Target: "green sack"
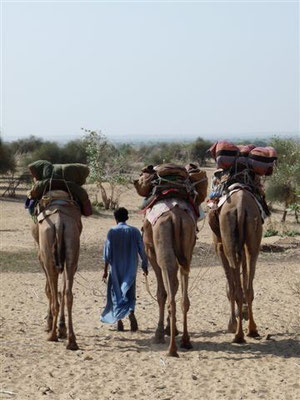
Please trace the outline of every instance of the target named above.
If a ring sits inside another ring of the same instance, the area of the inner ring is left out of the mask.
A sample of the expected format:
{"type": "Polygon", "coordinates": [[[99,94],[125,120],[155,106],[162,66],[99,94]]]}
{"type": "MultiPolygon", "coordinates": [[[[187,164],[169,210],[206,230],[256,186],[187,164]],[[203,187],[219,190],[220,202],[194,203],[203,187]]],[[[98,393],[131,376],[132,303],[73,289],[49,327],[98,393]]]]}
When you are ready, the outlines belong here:
{"type": "Polygon", "coordinates": [[[88,199],[88,195],[85,189],[75,183],[70,181],[66,181],[66,183],[62,180],[58,180],[52,179],[51,188],[50,187],[50,179],[40,181],[36,182],[29,192],[29,197],[33,199],[40,199],[47,191],[52,190],[62,190],[68,192],[68,187],[73,197],[73,198],[81,204],[84,204],[88,199]]]}
{"type": "MultiPolygon", "coordinates": [[[[53,167],[53,179],[64,179],[67,181],[71,181],[81,186],[81,185],[85,184],[87,178],[89,174],[89,169],[86,165],[77,163],[72,163],[74,164],[54,164],[53,167]]],[[[45,179],[49,177],[45,177],[44,179],[45,179]]]]}
{"type": "Polygon", "coordinates": [[[29,164],[29,166],[28,167],[32,175],[36,180],[40,181],[46,179],[51,178],[51,177],[53,170],[53,165],[49,161],[43,160],[39,160],[29,164]]]}

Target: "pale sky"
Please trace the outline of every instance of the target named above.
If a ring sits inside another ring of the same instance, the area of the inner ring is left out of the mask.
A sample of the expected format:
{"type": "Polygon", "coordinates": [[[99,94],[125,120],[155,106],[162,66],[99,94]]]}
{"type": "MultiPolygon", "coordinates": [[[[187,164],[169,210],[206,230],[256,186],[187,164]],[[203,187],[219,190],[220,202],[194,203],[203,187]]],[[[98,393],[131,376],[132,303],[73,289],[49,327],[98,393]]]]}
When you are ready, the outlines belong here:
{"type": "Polygon", "coordinates": [[[48,140],[66,141],[81,135],[80,128],[101,129],[109,138],[131,141],[137,139],[190,139],[200,136],[208,138],[232,135],[243,137],[265,135],[269,133],[299,133],[299,5],[297,1],[171,2],[128,2],[124,1],[70,2],[11,2],[1,1],[1,42],[2,46],[1,75],[1,124],[2,138],[7,141],[33,134],[48,140]]]}

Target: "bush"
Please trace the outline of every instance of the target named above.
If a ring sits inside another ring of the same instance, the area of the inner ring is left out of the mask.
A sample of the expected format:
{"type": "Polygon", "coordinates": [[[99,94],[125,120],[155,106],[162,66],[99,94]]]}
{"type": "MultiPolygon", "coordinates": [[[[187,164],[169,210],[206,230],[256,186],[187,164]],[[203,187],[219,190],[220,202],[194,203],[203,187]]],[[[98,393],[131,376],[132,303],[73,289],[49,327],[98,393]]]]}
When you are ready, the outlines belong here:
{"type": "Polygon", "coordinates": [[[9,146],[13,154],[18,154],[31,153],[37,150],[42,146],[43,142],[43,140],[32,135],[28,138],[21,139],[11,142],[9,146]]]}
{"type": "Polygon", "coordinates": [[[64,145],[60,150],[62,163],[79,163],[86,164],[87,162],[87,155],[86,151],[85,146],[82,140],[73,140],[64,145]]]}
{"type": "Polygon", "coordinates": [[[128,177],[126,173],[129,167],[127,158],[122,155],[114,145],[109,142],[105,135],[98,131],[84,130],[85,134],[84,143],[87,156],[87,162],[90,169],[90,181],[96,184],[101,193],[102,199],[105,209],[114,209],[118,207],[121,194],[129,182],[128,177]],[[108,188],[103,184],[108,182],[108,188]]]}
{"type": "Polygon", "coordinates": [[[275,170],[268,183],[266,191],[266,196],[269,201],[279,202],[284,204],[285,208],[282,219],[283,223],[285,221],[288,209],[293,204],[298,204],[300,199],[299,198],[300,172],[300,142],[292,138],[288,139],[275,138],[271,140],[271,145],[277,150],[278,156],[277,168],[275,170]]]}
{"type": "Polygon", "coordinates": [[[10,172],[14,172],[16,167],[16,164],[15,160],[14,155],[9,146],[10,145],[4,144],[1,139],[0,137],[0,173],[3,174],[10,172]]]}
{"type": "Polygon", "coordinates": [[[209,157],[210,159],[210,153],[209,155],[208,150],[212,145],[213,144],[211,141],[205,140],[199,137],[191,146],[191,155],[192,161],[198,162],[200,166],[202,166],[206,165],[206,162],[209,157]]]}

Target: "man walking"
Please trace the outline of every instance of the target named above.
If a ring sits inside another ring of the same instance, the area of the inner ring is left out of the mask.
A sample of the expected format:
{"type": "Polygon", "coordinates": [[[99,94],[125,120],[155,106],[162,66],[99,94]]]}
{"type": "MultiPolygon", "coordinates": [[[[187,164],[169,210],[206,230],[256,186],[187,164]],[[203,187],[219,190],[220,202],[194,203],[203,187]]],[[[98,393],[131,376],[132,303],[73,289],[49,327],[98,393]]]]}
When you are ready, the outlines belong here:
{"type": "Polygon", "coordinates": [[[138,260],[138,253],[142,260],[142,267],[144,274],[148,275],[148,263],[140,231],[136,228],[126,224],[128,217],[128,210],[122,207],[115,211],[114,215],[117,225],[109,230],[105,244],[104,251],[104,256],[105,266],[102,280],[106,280],[108,273],[108,266],[110,266],[110,270],[107,288],[107,303],[103,312],[100,318],[102,322],[111,324],[118,322],[118,330],[124,331],[122,319],[128,315],[131,327],[131,331],[137,331],[138,327],[137,321],[134,314],[136,299],[136,279],[138,260]]]}

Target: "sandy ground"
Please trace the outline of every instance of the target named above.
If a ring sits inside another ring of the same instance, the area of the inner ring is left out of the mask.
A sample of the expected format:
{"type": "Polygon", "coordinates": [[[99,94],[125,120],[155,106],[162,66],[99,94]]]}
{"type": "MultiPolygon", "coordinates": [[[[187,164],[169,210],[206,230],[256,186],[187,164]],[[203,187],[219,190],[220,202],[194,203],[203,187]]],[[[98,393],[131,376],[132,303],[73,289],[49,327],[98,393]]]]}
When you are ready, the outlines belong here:
{"type": "MultiPolygon", "coordinates": [[[[179,350],[180,358],[174,359],[166,356],[168,343],[157,345],[152,343],[158,315],[157,304],[146,291],[144,278],[139,271],[137,282],[137,304],[136,313],[140,330],[134,334],[129,331],[129,323],[125,321],[125,332],[117,332],[114,327],[99,323],[99,316],[105,302],[105,284],[101,282],[101,250],[107,231],[114,222],[110,212],[83,219],[82,246],[79,267],[75,282],[73,316],[79,351],[66,351],[64,342],[54,343],[47,342],[44,327],[47,304],[44,292],[45,277],[38,264],[33,241],[29,230],[31,221],[19,196],[16,200],[1,199],[1,247],[2,257],[0,321],[1,375],[0,398],[35,399],[152,399],[170,400],[217,399],[300,399],[299,336],[299,297],[293,293],[293,288],[300,279],[299,248],[296,241],[294,247],[281,253],[262,253],[259,260],[254,284],[255,290],[254,313],[261,337],[257,339],[247,339],[247,345],[231,344],[233,335],[226,332],[229,315],[229,306],[225,292],[225,276],[211,246],[211,235],[207,222],[199,223],[200,232],[198,236],[190,282],[191,309],[188,315],[188,322],[193,348],[190,352],[179,350]]],[[[122,197],[122,204],[130,209],[130,224],[140,227],[142,218],[137,212],[141,200],[132,190],[122,197]]],[[[155,294],[155,273],[150,269],[149,277],[151,292],[155,294]]],[[[181,310],[178,302],[177,317],[179,331],[182,324],[181,310]]],[[[280,237],[265,238],[263,244],[275,243],[280,237]]]]}

